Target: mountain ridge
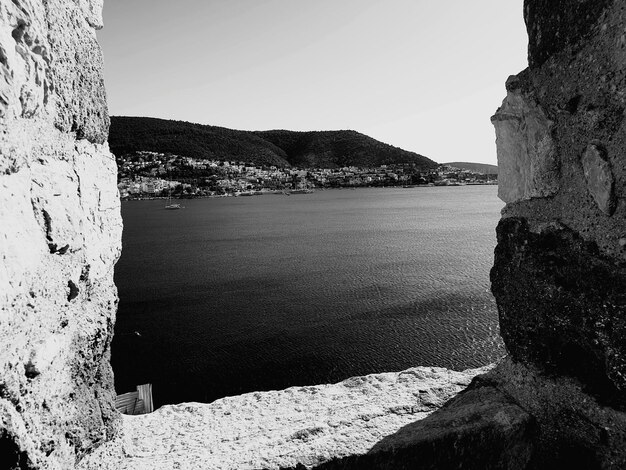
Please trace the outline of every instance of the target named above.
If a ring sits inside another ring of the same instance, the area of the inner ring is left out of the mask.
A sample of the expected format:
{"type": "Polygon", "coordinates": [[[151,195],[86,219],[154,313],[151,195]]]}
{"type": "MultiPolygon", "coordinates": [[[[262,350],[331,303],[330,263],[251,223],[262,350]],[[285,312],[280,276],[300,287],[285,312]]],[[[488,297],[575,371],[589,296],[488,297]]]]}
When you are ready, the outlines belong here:
{"type": "Polygon", "coordinates": [[[258,165],[264,165],[333,168],[348,166],[374,166],[397,163],[411,163],[423,169],[435,168],[438,164],[425,156],[384,143],[353,130],[313,131],[270,130],[264,131],[245,131],[187,122],[145,117],[111,116],[109,143],[112,152],[118,156],[136,151],[151,151],[174,154],[196,158],[242,161],[258,165]]]}

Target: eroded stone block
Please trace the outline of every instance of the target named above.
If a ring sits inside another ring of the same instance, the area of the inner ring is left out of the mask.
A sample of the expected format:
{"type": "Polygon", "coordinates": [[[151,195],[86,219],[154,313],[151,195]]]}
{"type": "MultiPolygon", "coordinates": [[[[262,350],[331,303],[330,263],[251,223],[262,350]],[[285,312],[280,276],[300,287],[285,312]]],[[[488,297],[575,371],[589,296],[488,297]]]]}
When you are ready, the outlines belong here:
{"type": "Polygon", "coordinates": [[[458,372],[439,368],[419,367],[400,372],[377,374],[351,378],[337,384],[295,387],[279,391],[257,392],[219,399],[209,404],[191,403],[164,406],[150,414],[123,417],[123,432],[121,438],[103,445],[79,464],[79,470],[168,470],[175,468],[190,470],[322,469],[451,468],[415,465],[413,450],[423,451],[419,464],[434,456],[434,463],[444,463],[443,457],[460,463],[460,455],[476,455],[469,443],[475,435],[489,444],[488,451],[462,467],[484,470],[522,467],[482,466],[486,462],[502,462],[501,458],[493,452],[492,443],[509,456],[523,456],[527,440],[518,445],[516,437],[527,437],[524,431],[530,417],[503,396],[496,393],[479,394],[480,403],[474,401],[471,395],[461,400],[462,406],[456,407],[428,425],[414,432],[419,423],[468,386],[477,375],[487,372],[491,367],[458,372]],[[387,458],[394,447],[408,448],[411,459],[387,458]],[[455,449],[457,443],[464,447],[455,449]]]}
{"type": "Polygon", "coordinates": [[[99,0],[26,0],[0,1],[0,468],[40,469],[70,469],[87,452],[116,433],[118,416],[113,408],[114,392],[109,356],[117,299],[112,270],[121,249],[121,222],[115,163],[106,143],[108,120],[103,83],[101,54],[94,31],[102,4],[99,0]]]}
{"type": "Polygon", "coordinates": [[[455,469],[482,470],[523,470],[530,469],[535,450],[536,428],[534,418],[506,394],[488,383],[480,381],[480,376],[470,387],[452,399],[443,407],[426,418],[407,425],[394,434],[383,439],[365,455],[333,460],[314,468],[321,470],[384,470],[418,468],[424,470],[455,469]]]}
{"type": "Polygon", "coordinates": [[[600,210],[610,216],[615,210],[616,203],[614,191],[614,179],[610,165],[607,156],[606,150],[599,144],[591,144],[588,145],[581,158],[588,190],[596,202],[600,210]]]}
{"type": "Polygon", "coordinates": [[[560,170],[559,159],[555,144],[551,134],[553,124],[532,97],[520,90],[509,86],[509,91],[502,105],[491,119],[496,131],[496,138],[499,174],[498,195],[506,204],[526,199],[546,197],[554,195],[559,189],[559,180],[560,170]]]}
{"type": "Polygon", "coordinates": [[[544,228],[538,233],[531,231],[526,218],[503,218],[497,227],[498,244],[496,248],[494,266],[491,271],[492,290],[497,302],[500,320],[500,330],[508,351],[514,360],[526,364],[532,364],[543,371],[576,377],[603,403],[621,409],[626,409],[626,378],[623,373],[626,367],[626,306],[623,301],[626,294],[626,268],[618,267],[611,260],[600,255],[596,244],[585,240],[577,233],[565,226],[555,223],[544,228]]]}
{"type": "Polygon", "coordinates": [[[536,67],[540,66],[553,55],[568,47],[574,47],[581,43],[584,38],[588,36],[598,18],[611,3],[611,0],[524,0],[524,16],[526,21],[529,38],[528,56],[530,67],[536,67]]]}

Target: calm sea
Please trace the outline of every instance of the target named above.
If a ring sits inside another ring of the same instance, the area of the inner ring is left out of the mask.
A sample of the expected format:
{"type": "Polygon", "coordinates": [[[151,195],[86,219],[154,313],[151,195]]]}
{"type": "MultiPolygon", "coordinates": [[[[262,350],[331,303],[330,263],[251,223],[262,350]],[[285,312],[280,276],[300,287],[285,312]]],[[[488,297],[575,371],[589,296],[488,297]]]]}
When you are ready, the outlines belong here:
{"type": "Polygon", "coordinates": [[[458,370],[487,364],[504,354],[499,336],[496,307],[489,290],[488,272],[492,264],[496,225],[503,205],[497,198],[495,186],[419,188],[373,188],[319,191],[309,195],[240,197],[183,201],[184,210],[164,211],[164,201],[131,201],[121,203],[124,222],[123,253],[114,274],[121,298],[111,356],[118,393],[134,390],[136,384],[153,382],[156,405],[186,401],[205,401],[245,392],[338,381],[351,376],[386,371],[395,371],[418,365],[436,365],[458,370]]]}

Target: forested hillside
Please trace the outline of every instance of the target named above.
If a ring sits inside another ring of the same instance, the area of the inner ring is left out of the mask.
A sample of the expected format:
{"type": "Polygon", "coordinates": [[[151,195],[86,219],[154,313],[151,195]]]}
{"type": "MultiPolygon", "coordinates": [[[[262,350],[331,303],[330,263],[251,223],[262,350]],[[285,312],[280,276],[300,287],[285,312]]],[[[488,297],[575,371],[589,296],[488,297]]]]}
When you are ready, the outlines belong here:
{"type": "Polygon", "coordinates": [[[250,132],[185,122],[141,117],[118,117],[112,116],[109,140],[112,153],[119,155],[136,151],[149,151],[174,154],[196,158],[204,158],[228,161],[233,160],[262,165],[332,168],[347,166],[373,166],[396,163],[414,163],[422,169],[435,168],[437,164],[424,156],[385,144],[363,134],[351,130],[301,132],[281,130],[250,132]]]}

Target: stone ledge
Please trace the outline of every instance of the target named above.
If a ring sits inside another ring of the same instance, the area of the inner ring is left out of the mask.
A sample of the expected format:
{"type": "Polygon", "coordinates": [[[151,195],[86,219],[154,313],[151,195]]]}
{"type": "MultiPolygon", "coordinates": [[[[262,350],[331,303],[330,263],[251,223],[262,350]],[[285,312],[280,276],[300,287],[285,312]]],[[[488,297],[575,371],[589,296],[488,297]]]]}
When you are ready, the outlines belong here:
{"type": "Polygon", "coordinates": [[[475,470],[537,470],[533,465],[537,428],[535,419],[508,394],[502,391],[492,379],[490,373],[475,378],[470,386],[449,401],[441,408],[424,419],[408,424],[392,435],[386,437],[379,442],[365,455],[356,455],[322,464],[315,470],[389,470],[408,469],[433,470],[452,469],[475,470]]]}
{"type": "Polygon", "coordinates": [[[418,367],[395,373],[386,373],[351,378],[336,384],[299,387],[293,387],[280,391],[257,392],[218,400],[210,404],[191,403],[165,406],[150,415],[123,416],[123,431],[121,437],[102,446],[80,463],[81,470],[166,469],[268,469],[314,467],[333,460],[367,453],[384,439],[408,425],[425,418],[470,384],[475,376],[489,371],[492,365],[481,368],[458,372],[440,368],[418,367]]]}

